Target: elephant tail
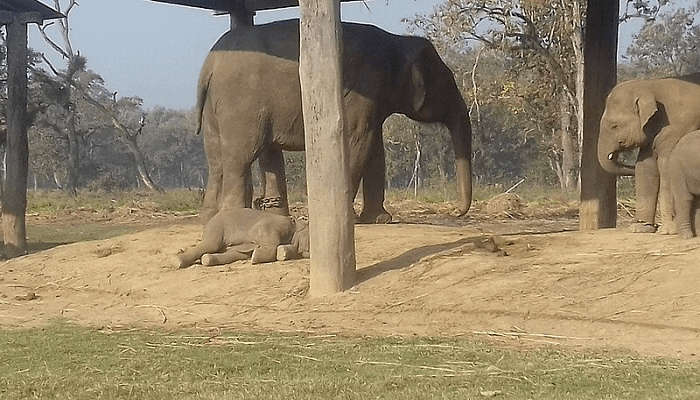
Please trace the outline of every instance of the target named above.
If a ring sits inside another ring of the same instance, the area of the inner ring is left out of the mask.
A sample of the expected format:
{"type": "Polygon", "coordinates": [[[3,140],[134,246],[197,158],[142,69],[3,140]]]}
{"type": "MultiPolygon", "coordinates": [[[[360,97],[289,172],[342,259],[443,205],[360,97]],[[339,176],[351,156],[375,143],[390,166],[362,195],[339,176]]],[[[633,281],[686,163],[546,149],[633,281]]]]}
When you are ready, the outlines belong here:
{"type": "Polygon", "coordinates": [[[197,91],[196,116],[197,126],[194,134],[198,135],[201,133],[203,120],[204,109],[211,80],[213,76],[213,70],[210,66],[209,60],[207,60],[202,68],[199,79],[197,91]]]}

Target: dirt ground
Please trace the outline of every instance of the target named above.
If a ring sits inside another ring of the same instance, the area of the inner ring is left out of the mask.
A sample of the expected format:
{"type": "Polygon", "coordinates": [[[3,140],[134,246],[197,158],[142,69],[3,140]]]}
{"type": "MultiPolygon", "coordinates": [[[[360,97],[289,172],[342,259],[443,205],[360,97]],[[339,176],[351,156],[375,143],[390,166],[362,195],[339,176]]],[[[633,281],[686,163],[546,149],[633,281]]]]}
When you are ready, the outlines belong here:
{"type": "Polygon", "coordinates": [[[255,266],[245,261],[222,267],[197,267],[175,270],[173,257],[179,249],[197,242],[202,229],[194,220],[180,219],[169,225],[159,225],[142,232],[107,239],[59,246],[0,264],[0,328],[39,326],[61,318],[80,324],[115,330],[136,327],[175,329],[205,329],[214,334],[220,329],[265,330],[362,335],[418,335],[441,336],[470,335],[523,345],[561,345],[577,348],[627,349],[646,355],[698,360],[700,353],[700,240],[683,241],[674,237],[629,233],[624,229],[576,233],[576,221],[563,213],[561,218],[517,220],[511,215],[500,218],[458,220],[426,211],[412,213],[409,219],[396,211],[398,220],[437,223],[441,225],[395,224],[380,226],[356,226],[358,285],[347,293],[323,299],[308,298],[308,259],[255,266]]]}

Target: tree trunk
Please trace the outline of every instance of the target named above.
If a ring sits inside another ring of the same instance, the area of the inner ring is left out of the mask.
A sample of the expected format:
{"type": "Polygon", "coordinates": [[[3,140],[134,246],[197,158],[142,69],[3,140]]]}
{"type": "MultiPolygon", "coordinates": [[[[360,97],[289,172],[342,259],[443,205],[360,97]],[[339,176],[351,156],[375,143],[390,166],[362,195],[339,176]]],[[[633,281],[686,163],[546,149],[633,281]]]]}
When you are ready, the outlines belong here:
{"type": "Polygon", "coordinates": [[[53,178],[55,185],[58,190],[63,190],[63,186],[61,182],[60,183],[60,179],[58,176],[58,172],[54,171],[53,174],[53,178]]]}
{"type": "Polygon", "coordinates": [[[574,50],[576,70],[575,83],[575,101],[574,108],[576,113],[577,129],[577,152],[578,180],[577,185],[580,190],[583,147],[584,127],[584,85],[585,81],[584,76],[585,68],[584,51],[583,28],[583,22],[581,19],[581,4],[579,0],[573,1],[574,10],[573,14],[574,22],[574,26],[572,38],[572,45],[574,50]]]}
{"type": "Polygon", "coordinates": [[[28,143],[26,122],[27,118],[27,25],[19,20],[19,15],[15,15],[15,21],[6,26],[7,40],[7,82],[8,94],[7,117],[6,174],[3,192],[2,216],[5,250],[5,256],[10,257],[15,257],[26,253],[27,249],[25,220],[27,197],[28,143]]]}
{"type": "Polygon", "coordinates": [[[350,176],[348,142],[343,130],[342,49],[341,45],[342,29],[340,22],[340,0],[300,0],[300,74],[306,149],[306,166],[311,248],[310,294],[314,296],[333,294],[350,288],[355,282],[354,213],[352,205],[353,195],[350,176]]]}
{"type": "Polygon", "coordinates": [[[416,152],[416,156],[414,162],[414,166],[412,180],[414,188],[414,198],[417,198],[417,190],[420,185],[421,187],[421,168],[422,146],[421,137],[420,132],[417,132],[414,137],[415,143],[416,152]]]}
{"type": "Polygon", "coordinates": [[[163,192],[163,189],[158,186],[151,178],[148,171],[145,158],[136,141],[135,137],[130,136],[123,134],[125,135],[121,135],[129,150],[133,154],[134,158],[139,180],[150,190],[158,192],[163,192]]]}
{"type": "Polygon", "coordinates": [[[574,142],[571,135],[571,118],[572,118],[569,98],[564,92],[560,97],[560,135],[562,152],[561,165],[562,174],[561,179],[562,179],[561,186],[564,191],[569,191],[573,190],[576,184],[576,164],[577,158],[575,152],[574,142]]]}
{"type": "Polygon", "coordinates": [[[618,1],[602,0],[588,0],[586,23],[584,87],[584,135],[583,140],[581,186],[580,229],[587,230],[612,227],[616,226],[616,177],[605,172],[599,164],[597,156],[597,143],[600,131],[600,122],[604,109],[606,95],[616,83],[619,6],[618,1]]]}
{"type": "MultiPolygon", "coordinates": [[[[80,141],[77,132],[75,111],[71,108],[68,115],[66,132],[68,141],[68,149],[67,182],[65,188],[68,193],[73,196],[77,196],[77,191],[79,183],[80,165],[80,141]]],[[[65,90],[71,90],[69,88],[65,90]]]]}

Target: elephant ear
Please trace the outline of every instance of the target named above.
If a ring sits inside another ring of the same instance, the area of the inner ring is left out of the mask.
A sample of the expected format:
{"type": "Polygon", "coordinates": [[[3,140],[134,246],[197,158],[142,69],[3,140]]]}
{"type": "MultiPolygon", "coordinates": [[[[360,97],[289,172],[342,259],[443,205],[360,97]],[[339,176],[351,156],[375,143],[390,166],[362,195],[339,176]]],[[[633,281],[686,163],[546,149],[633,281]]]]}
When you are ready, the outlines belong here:
{"type": "Polygon", "coordinates": [[[415,62],[411,65],[410,72],[410,76],[411,98],[413,110],[417,112],[422,108],[425,102],[426,98],[426,88],[424,76],[417,62],[415,62]]]}
{"type": "Polygon", "coordinates": [[[658,110],[657,102],[653,95],[649,93],[650,94],[644,94],[640,96],[635,99],[635,106],[639,117],[640,125],[642,131],[646,125],[658,110]]]}

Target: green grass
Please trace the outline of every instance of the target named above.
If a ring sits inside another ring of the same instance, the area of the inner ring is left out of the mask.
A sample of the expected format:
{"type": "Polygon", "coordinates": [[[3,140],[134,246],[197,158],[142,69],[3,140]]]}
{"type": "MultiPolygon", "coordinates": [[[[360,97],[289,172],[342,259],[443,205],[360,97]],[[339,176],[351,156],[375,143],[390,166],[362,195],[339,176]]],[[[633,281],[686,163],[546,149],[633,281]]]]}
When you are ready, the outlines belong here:
{"type": "Polygon", "coordinates": [[[555,349],[526,350],[492,346],[465,338],[453,339],[351,338],[286,335],[226,334],[212,339],[202,334],[143,332],[107,333],[60,324],[43,329],[0,331],[0,398],[6,399],[279,399],[477,399],[490,397],[516,399],[697,399],[700,395],[700,365],[680,361],[636,358],[627,355],[574,353],[555,349]]]}
{"type": "MultiPolygon", "coordinates": [[[[46,215],[67,213],[76,210],[89,210],[108,213],[120,208],[133,208],[156,212],[187,213],[197,213],[201,205],[201,193],[197,190],[176,189],[161,193],[140,191],[108,192],[97,192],[81,191],[76,198],[59,191],[41,191],[28,193],[28,213],[35,213],[46,215]]],[[[419,188],[415,196],[412,189],[391,189],[386,192],[387,201],[416,200],[428,203],[438,203],[457,200],[456,189],[453,182],[444,187],[439,185],[419,188]]],[[[556,187],[536,185],[525,182],[512,191],[517,194],[527,203],[545,204],[549,202],[569,202],[578,200],[578,191],[564,192],[556,187]]],[[[477,185],[473,187],[474,200],[481,201],[487,200],[507,190],[509,186],[477,185]]],[[[633,179],[623,178],[618,185],[618,196],[622,199],[634,199],[633,179]]],[[[306,202],[306,195],[300,187],[289,186],[289,203],[306,202]]]]}
{"type": "Polygon", "coordinates": [[[201,195],[199,191],[195,190],[178,189],[159,193],[140,191],[106,192],[100,192],[80,191],[77,196],[73,197],[62,191],[46,191],[28,192],[27,213],[51,214],[62,213],[78,210],[88,210],[100,212],[110,212],[120,208],[134,208],[157,212],[163,212],[194,213],[198,211],[201,205],[201,195]]]}
{"type": "MultiPolygon", "coordinates": [[[[393,189],[387,192],[387,199],[390,201],[413,199],[423,202],[430,203],[438,203],[457,200],[457,192],[453,184],[446,187],[441,187],[435,186],[419,188],[415,196],[413,189],[393,189]]],[[[576,201],[578,198],[578,192],[565,192],[555,187],[542,186],[523,183],[511,192],[521,197],[523,201],[540,203],[541,202],[552,201],[561,202],[576,201]]],[[[474,185],[473,190],[473,199],[477,201],[484,201],[504,192],[510,188],[506,186],[479,185],[474,185]]]]}

